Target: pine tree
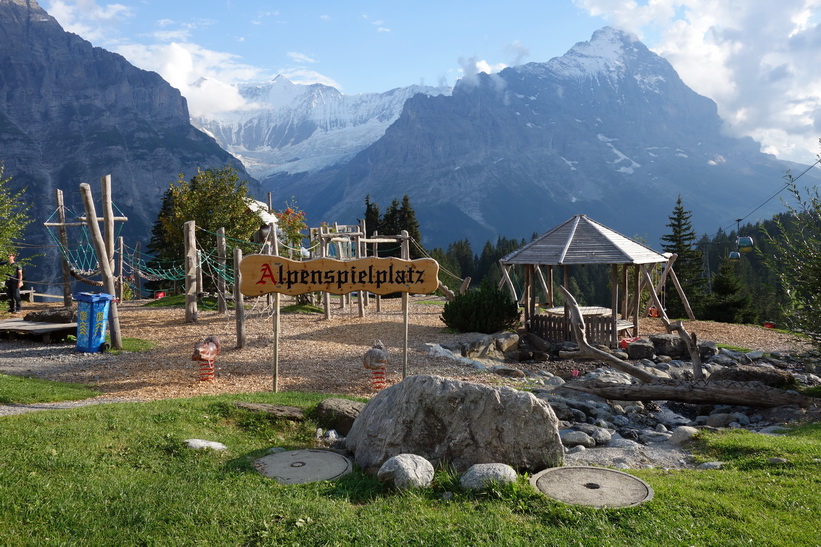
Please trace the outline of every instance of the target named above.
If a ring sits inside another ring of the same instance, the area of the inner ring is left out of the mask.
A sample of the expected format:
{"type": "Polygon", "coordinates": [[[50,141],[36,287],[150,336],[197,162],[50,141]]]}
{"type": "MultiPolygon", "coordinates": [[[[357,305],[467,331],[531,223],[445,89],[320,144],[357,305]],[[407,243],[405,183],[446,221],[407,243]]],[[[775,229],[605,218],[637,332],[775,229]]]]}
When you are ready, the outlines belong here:
{"type": "Polygon", "coordinates": [[[752,296],[745,286],[737,271],[737,265],[726,257],[720,263],[718,269],[713,276],[711,285],[712,293],[706,299],[707,303],[704,307],[704,318],[716,321],[730,323],[751,323],[757,321],[757,314],[752,308],[752,296]]]}
{"type": "MultiPolygon", "coordinates": [[[[665,252],[675,253],[678,257],[674,265],[675,272],[684,292],[692,306],[697,309],[704,293],[703,262],[703,253],[695,247],[696,235],[691,222],[692,213],[684,209],[681,196],[679,195],[673,212],[669,218],[670,222],[666,226],[672,229],[670,233],[661,237],[662,247],[665,252]]],[[[667,315],[671,318],[684,317],[686,312],[683,305],[671,280],[667,281],[665,288],[667,315]]]]}
{"type": "MultiPolygon", "coordinates": [[[[410,203],[409,197],[406,193],[401,203],[397,199],[393,199],[384,216],[380,217],[378,206],[370,201],[370,195],[366,196],[365,222],[367,234],[372,235],[374,230],[378,230],[380,235],[392,236],[399,235],[403,230],[407,231],[411,239],[410,246],[410,258],[415,259],[424,256],[424,250],[420,249],[421,233],[415,212],[410,203]]],[[[385,257],[391,256],[398,257],[402,254],[399,245],[392,248],[379,247],[379,257],[385,257]]]]}
{"type": "Polygon", "coordinates": [[[366,237],[371,237],[376,232],[381,233],[381,217],[379,208],[377,204],[371,202],[370,195],[367,195],[365,199],[365,212],[364,217],[365,223],[366,237]]]}
{"type": "Polygon", "coordinates": [[[410,259],[417,259],[424,256],[424,250],[421,246],[421,237],[420,226],[416,214],[410,203],[409,197],[406,193],[403,197],[401,206],[399,210],[399,220],[401,229],[407,231],[410,238],[410,259]]]}

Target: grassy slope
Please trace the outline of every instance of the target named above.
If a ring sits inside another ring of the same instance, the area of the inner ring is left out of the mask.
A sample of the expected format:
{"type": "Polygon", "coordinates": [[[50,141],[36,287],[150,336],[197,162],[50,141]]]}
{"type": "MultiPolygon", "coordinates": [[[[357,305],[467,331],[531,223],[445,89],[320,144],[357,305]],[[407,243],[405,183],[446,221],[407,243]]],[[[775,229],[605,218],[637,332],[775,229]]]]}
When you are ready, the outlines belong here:
{"type": "Polygon", "coordinates": [[[655,498],[644,506],[615,510],[599,510],[556,503],[530,490],[526,483],[476,496],[460,490],[456,476],[440,471],[431,490],[395,494],[374,479],[357,472],[335,481],[284,487],[254,471],[251,463],[273,445],[299,449],[309,447],[315,425],[276,421],[233,407],[232,401],[239,400],[310,407],[327,395],[279,393],[107,405],[2,417],[3,441],[0,445],[0,545],[54,543],[110,544],[185,543],[272,545],[388,545],[412,543],[440,545],[517,545],[577,543],[587,545],[813,545],[821,525],[821,478],[821,427],[814,424],[788,437],[768,437],[740,432],[707,435],[703,443],[704,459],[729,461],[729,469],[714,471],[634,471],[655,489],[655,498]],[[231,449],[228,453],[189,450],[182,442],[191,437],[223,442],[231,449]],[[788,458],[789,463],[772,465],[766,460],[775,455],[788,458]],[[445,491],[456,494],[449,501],[443,498],[445,491]]]}

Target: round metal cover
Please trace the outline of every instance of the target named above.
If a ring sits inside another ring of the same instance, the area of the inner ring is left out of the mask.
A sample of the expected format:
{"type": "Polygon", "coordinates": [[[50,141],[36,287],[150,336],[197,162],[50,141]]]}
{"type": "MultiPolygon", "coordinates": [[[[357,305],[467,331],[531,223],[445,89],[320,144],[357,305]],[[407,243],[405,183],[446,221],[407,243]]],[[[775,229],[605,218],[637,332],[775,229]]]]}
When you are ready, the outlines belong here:
{"type": "Polygon", "coordinates": [[[570,466],[545,469],[530,478],[530,483],[539,491],[552,498],[565,503],[603,508],[624,507],[634,506],[653,499],[654,492],[648,484],[634,476],[615,470],[604,468],[581,466],[570,466]]]}
{"type": "Polygon", "coordinates": [[[273,454],[257,459],[254,465],[259,472],[283,484],[296,484],[335,479],[352,471],[352,462],[347,458],[334,452],[323,450],[294,450],[273,454]]]}

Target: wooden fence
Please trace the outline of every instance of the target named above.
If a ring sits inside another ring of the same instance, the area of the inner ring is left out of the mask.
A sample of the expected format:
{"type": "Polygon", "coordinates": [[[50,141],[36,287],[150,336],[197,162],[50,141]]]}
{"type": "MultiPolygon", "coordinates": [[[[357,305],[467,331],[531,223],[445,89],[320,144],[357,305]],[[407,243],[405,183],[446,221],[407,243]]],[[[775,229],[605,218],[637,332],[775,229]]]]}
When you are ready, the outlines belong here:
{"type": "MultiPolygon", "coordinates": [[[[542,338],[549,341],[575,341],[570,322],[563,316],[543,314],[535,314],[531,320],[530,331],[542,338]]],[[[618,336],[614,336],[613,330],[614,328],[612,316],[588,316],[584,318],[587,341],[591,344],[600,344],[615,347],[618,342],[618,336]]],[[[619,332],[628,331],[635,328],[631,321],[617,320],[615,328],[619,332]]]]}

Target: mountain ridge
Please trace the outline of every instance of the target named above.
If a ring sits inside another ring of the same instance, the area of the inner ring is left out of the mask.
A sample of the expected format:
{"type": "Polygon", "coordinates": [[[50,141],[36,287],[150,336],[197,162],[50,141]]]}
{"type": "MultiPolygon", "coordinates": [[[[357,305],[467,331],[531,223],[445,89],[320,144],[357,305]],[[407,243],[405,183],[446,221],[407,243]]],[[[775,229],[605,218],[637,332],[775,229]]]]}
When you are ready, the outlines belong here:
{"type": "Polygon", "coordinates": [[[416,95],[407,101],[401,115],[378,140],[345,163],[320,172],[273,176],[260,181],[277,199],[294,196],[315,221],[343,222],[363,216],[365,195],[382,207],[408,193],[420,222],[426,246],[442,246],[465,237],[478,244],[501,237],[525,238],[544,231],[581,212],[623,233],[643,237],[654,246],[663,232],[678,194],[682,194],[697,226],[708,227],[717,218],[736,218],[739,196],[749,201],[749,209],[773,192],[770,183],[780,180],[791,164],[762,153],[753,139],[726,137],[714,102],[687,87],[669,63],[627,33],[607,27],[594,33],[590,41],[578,43],[559,59],[507,68],[493,75],[481,73],[460,80],[449,97],[416,95]]]}
{"type": "MultiPolygon", "coordinates": [[[[33,222],[25,233],[25,245],[46,248],[45,255],[35,261],[37,273],[28,279],[59,279],[59,257],[42,225],[56,207],[55,189],[63,190],[67,208],[78,214],[84,213],[78,184],[89,181],[94,194],[99,197],[98,182],[105,175],[112,175],[113,201],[128,219],[121,232],[133,245],[138,241],[147,242],[165,190],[182,174],[188,179],[200,169],[233,165],[243,178],[248,178],[242,165],[212,139],[191,125],[186,99],[157,74],[136,68],[120,55],[98,48],[76,35],[67,32],[33,0],[0,0],[0,35],[4,39],[0,55],[0,140],[6,176],[12,176],[11,191],[25,190],[23,196],[32,206],[33,222]]],[[[252,178],[252,189],[261,192],[252,178]]]]}

